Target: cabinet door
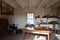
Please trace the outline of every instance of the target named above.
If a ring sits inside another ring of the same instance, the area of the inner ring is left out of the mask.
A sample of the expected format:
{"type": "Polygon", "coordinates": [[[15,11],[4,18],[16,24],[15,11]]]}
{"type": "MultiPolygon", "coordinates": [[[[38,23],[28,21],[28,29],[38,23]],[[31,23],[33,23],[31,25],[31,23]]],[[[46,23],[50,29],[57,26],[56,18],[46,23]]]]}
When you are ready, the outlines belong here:
{"type": "Polygon", "coordinates": [[[7,30],[8,28],[8,20],[6,19],[0,19],[0,31],[3,32],[7,30]]]}

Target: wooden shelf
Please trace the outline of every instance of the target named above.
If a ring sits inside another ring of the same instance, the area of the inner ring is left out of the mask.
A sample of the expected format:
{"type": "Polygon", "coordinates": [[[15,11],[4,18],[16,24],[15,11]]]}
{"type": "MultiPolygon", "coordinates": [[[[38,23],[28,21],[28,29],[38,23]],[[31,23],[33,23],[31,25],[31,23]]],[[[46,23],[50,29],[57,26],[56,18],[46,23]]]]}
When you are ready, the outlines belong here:
{"type": "Polygon", "coordinates": [[[9,15],[14,15],[14,8],[3,1],[1,1],[1,14],[4,15],[2,14],[9,15]]]}

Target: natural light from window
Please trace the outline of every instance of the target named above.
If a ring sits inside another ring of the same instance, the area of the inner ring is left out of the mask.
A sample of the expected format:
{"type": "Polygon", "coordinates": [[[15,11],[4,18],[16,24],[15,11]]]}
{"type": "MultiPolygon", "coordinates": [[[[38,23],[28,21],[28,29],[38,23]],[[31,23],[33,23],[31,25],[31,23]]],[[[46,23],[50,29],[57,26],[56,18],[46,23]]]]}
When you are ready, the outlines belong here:
{"type": "Polygon", "coordinates": [[[32,24],[34,24],[34,13],[27,13],[27,23],[32,24]]]}

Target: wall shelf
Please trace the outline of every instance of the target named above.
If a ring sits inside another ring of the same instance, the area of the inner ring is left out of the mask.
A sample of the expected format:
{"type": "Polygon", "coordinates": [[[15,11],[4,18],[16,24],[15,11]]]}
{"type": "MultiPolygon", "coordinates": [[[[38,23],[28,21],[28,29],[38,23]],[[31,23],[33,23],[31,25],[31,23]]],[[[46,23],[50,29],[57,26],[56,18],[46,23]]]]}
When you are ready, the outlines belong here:
{"type": "Polygon", "coordinates": [[[6,15],[14,15],[14,8],[2,0],[1,3],[1,10],[0,8],[1,12],[1,15],[5,14],[6,15]]]}

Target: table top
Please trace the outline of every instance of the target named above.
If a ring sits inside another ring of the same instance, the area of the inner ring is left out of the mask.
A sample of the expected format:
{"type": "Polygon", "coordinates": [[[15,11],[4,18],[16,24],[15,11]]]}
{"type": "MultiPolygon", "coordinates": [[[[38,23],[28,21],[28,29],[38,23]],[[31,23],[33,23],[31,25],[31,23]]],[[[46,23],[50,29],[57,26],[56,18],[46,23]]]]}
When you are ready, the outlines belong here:
{"type": "Polygon", "coordinates": [[[43,34],[47,34],[52,32],[49,30],[44,30],[40,29],[40,30],[37,29],[33,30],[23,29],[22,28],[23,32],[32,33],[43,34]]]}

